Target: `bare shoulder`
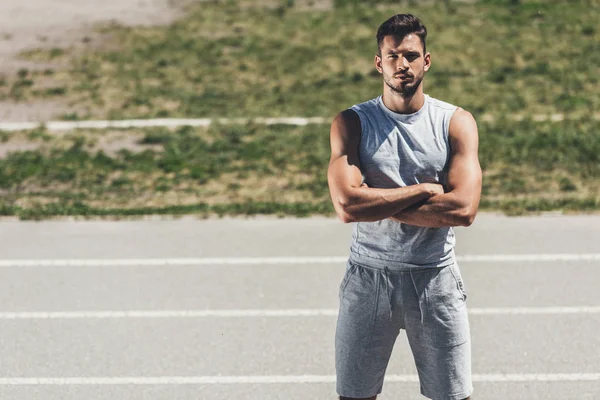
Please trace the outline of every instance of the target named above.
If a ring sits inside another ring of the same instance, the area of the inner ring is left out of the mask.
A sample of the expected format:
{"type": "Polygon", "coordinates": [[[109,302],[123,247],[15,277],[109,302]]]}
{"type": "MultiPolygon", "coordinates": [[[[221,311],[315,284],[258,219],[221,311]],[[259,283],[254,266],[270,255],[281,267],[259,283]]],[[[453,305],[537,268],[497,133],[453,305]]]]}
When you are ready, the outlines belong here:
{"type": "Polygon", "coordinates": [[[339,113],[334,119],[331,126],[330,138],[332,154],[332,159],[345,154],[353,154],[357,152],[360,141],[361,133],[361,126],[360,119],[357,113],[350,108],[339,113]]]}
{"type": "Polygon", "coordinates": [[[458,132],[459,130],[476,128],[476,123],[475,119],[471,113],[467,111],[462,108],[458,107],[451,117],[450,124],[450,134],[453,130],[458,132]]]}
{"type": "Polygon", "coordinates": [[[346,110],[339,112],[334,119],[332,124],[332,128],[335,127],[347,131],[354,131],[358,130],[360,133],[361,126],[360,119],[358,115],[354,110],[350,109],[346,109],[346,110]]]}
{"type": "Polygon", "coordinates": [[[450,121],[449,132],[450,146],[452,150],[453,154],[477,154],[479,142],[477,125],[475,119],[471,113],[461,108],[457,108],[450,121]]]}
{"type": "Polygon", "coordinates": [[[453,114],[450,121],[449,130],[449,136],[453,142],[459,141],[460,142],[473,142],[473,144],[477,145],[478,139],[478,132],[476,120],[471,113],[459,107],[453,114]]]}

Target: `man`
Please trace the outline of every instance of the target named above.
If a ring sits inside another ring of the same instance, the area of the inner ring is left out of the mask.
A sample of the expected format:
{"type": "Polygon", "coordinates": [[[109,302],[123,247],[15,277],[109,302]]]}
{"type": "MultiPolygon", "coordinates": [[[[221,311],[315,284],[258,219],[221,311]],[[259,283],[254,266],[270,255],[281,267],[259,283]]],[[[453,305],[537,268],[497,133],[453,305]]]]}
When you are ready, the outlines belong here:
{"type": "Polygon", "coordinates": [[[338,216],[345,222],[356,222],[346,272],[340,287],[340,306],[336,334],[337,391],[342,399],[374,400],[382,390],[385,372],[399,329],[405,329],[418,371],[422,395],[434,399],[468,399],[472,393],[470,336],[464,285],[455,259],[453,226],[469,226],[473,221],[479,205],[481,186],[481,171],[478,159],[478,134],[475,120],[467,111],[430,97],[423,92],[423,79],[431,64],[431,55],[426,52],[426,27],[411,14],[398,14],[384,22],[377,31],[378,50],[374,65],[383,77],[383,95],[337,114],[331,128],[331,156],[328,173],[331,197],[338,216]]]}

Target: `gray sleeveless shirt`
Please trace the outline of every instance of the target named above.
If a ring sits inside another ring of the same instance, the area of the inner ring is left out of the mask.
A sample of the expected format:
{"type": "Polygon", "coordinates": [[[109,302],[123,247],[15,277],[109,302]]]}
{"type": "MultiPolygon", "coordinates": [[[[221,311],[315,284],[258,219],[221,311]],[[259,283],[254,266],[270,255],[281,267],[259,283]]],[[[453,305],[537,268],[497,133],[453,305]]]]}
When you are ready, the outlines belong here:
{"type": "MultiPolygon", "coordinates": [[[[360,164],[364,182],[370,187],[381,188],[394,188],[435,181],[446,185],[450,151],[448,136],[450,119],[457,107],[425,95],[425,102],[421,109],[412,114],[398,114],[388,109],[384,104],[381,96],[366,102],[351,107],[360,117],[362,131],[359,149],[360,164]]],[[[360,264],[409,268],[443,267],[453,263],[455,238],[452,228],[424,228],[401,223],[390,219],[374,222],[357,222],[354,227],[351,249],[351,258],[360,264]]]]}

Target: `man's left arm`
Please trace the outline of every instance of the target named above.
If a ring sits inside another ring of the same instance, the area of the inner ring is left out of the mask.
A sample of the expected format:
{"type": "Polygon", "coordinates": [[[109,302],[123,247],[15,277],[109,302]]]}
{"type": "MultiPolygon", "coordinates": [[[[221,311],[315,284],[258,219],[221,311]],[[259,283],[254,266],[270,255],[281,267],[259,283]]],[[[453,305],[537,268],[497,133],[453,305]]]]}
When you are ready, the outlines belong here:
{"type": "Polygon", "coordinates": [[[449,138],[451,150],[451,155],[448,176],[447,192],[430,198],[422,204],[407,208],[391,217],[393,219],[406,224],[424,227],[468,226],[472,224],[478,209],[481,191],[482,175],[478,157],[478,134],[476,122],[471,114],[460,108],[455,111],[451,119],[449,129],[449,138]]]}

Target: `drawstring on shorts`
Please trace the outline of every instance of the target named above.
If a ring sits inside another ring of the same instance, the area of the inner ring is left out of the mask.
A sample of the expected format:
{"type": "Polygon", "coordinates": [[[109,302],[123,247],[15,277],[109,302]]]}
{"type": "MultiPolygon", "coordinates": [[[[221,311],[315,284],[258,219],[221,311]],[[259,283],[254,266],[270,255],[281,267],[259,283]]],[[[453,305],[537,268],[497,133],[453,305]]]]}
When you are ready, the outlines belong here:
{"type": "Polygon", "coordinates": [[[390,291],[390,282],[389,278],[388,273],[389,270],[387,266],[384,269],[386,283],[386,291],[388,299],[390,320],[392,320],[392,301],[390,291]]]}
{"type": "Polygon", "coordinates": [[[424,322],[424,314],[422,302],[422,297],[424,297],[424,292],[423,294],[419,294],[416,283],[414,278],[412,269],[410,270],[409,270],[412,283],[418,298],[419,309],[421,318],[421,324],[425,323],[424,322]]]}

